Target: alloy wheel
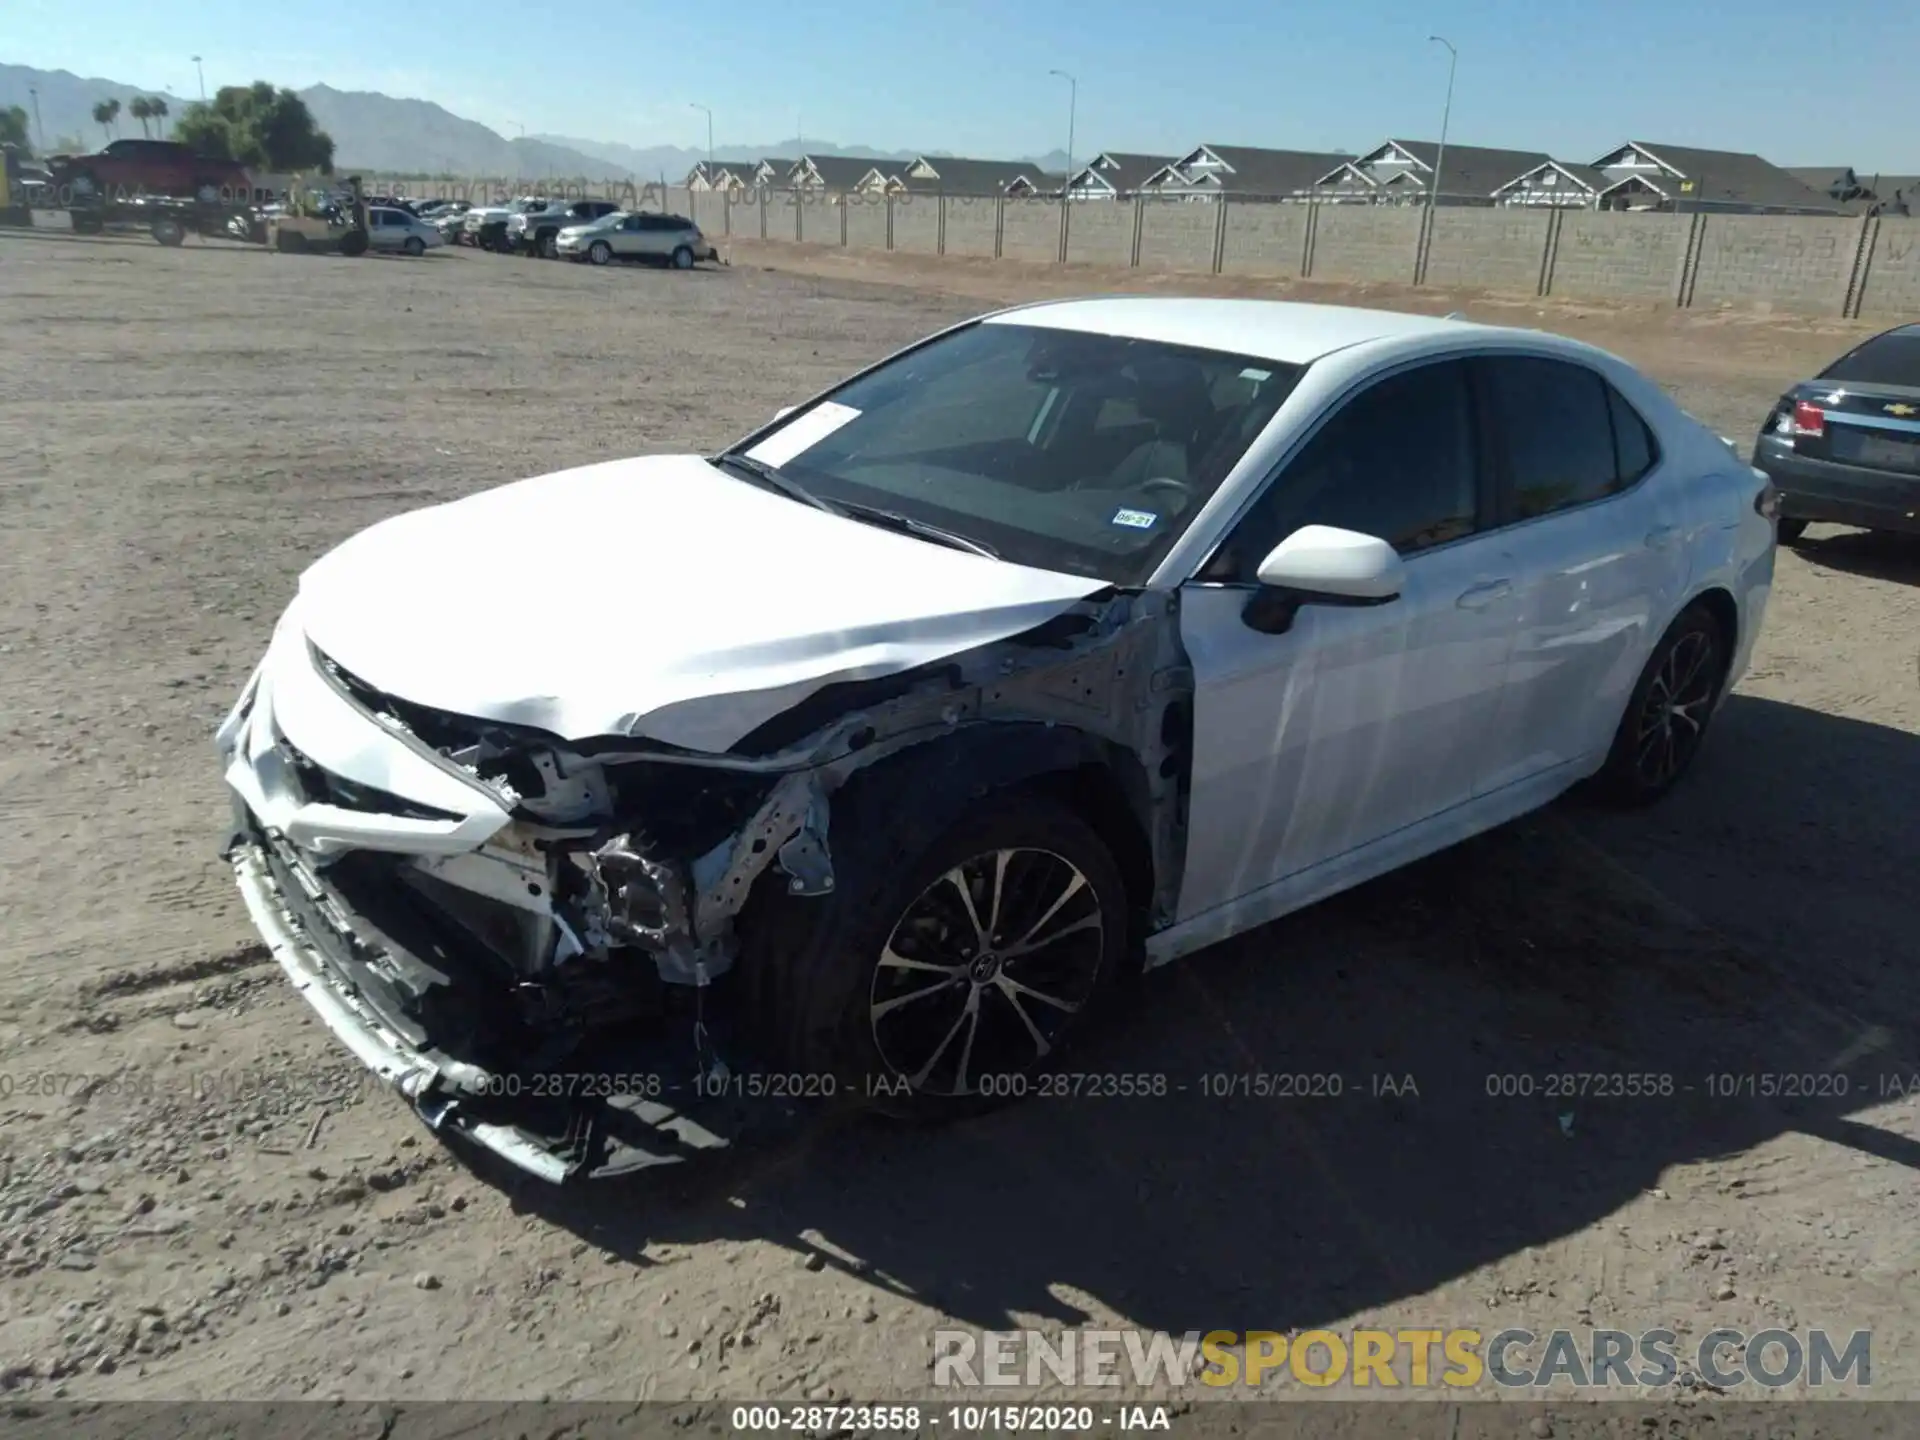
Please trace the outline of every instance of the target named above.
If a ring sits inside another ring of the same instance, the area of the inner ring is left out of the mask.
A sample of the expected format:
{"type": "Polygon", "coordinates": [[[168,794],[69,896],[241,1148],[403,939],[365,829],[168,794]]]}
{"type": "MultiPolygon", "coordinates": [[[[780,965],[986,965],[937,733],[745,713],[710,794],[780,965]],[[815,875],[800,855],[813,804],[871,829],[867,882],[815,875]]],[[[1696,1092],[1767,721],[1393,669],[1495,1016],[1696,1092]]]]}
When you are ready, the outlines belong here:
{"type": "Polygon", "coordinates": [[[1702,738],[1718,684],[1717,646],[1711,632],[1693,628],[1677,638],[1653,678],[1642,703],[1635,735],[1634,765],[1639,778],[1649,788],[1663,787],[1687,767],[1702,738]]]}
{"type": "Polygon", "coordinates": [[[942,873],[909,904],[893,928],[872,976],[868,1020],[876,1049],[885,1065],[922,1095],[968,1096],[1002,1078],[1024,1075],[1052,1052],[1070,1021],[1092,998],[1106,946],[1100,897],[1081,870],[1053,851],[1021,847],[984,852],[942,873]]]}

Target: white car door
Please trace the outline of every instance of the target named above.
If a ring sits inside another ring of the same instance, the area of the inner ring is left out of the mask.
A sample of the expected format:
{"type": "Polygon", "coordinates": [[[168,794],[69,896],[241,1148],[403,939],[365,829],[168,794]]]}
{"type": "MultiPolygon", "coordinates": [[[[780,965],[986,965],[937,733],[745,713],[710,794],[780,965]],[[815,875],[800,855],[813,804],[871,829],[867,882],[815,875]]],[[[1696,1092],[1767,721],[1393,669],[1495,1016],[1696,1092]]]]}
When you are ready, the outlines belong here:
{"type": "Polygon", "coordinates": [[[397,212],[382,208],[372,209],[369,215],[369,243],[371,248],[382,249],[397,248],[404,238],[403,227],[395,222],[398,217],[397,212]]]}
{"type": "Polygon", "coordinates": [[[1194,669],[1193,775],[1187,857],[1178,918],[1185,921],[1413,826],[1472,798],[1476,777],[1493,762],[1490,740],[1517,618],[1512,560],[1504,535],[1486,531],[1495,492],[1477,440],[1466,361],[1453,359],[1417,364],[1377,380],[1345,402],[1279,471],[1213,558],[1182,591],[1182,635],[1194,669]],[[1387,538],[1403,556],[1406,578],[1401,596],[1378,605],[1304,602],[1283,627],[1289,603],[1252,579],[1264,554],[1300,526],[1317,522],[1387,538]]]}
{"type": "Polygon", "coordinates": [[[1652,633],[1675,609],[1688,581],[1687,547],[1660,473],[1661,458],[1650,428],[1599,372],[1571,361],[1539,356],[1501,355],[1477,361],[1493,439],[1503,458],[1502,512],[1517,559],[1520,617],[1506,691],[1496,724],[1498,760],[1479,781],[1483,794],[1573,769],[1606,751],[1656,635],[1652,633]]]}

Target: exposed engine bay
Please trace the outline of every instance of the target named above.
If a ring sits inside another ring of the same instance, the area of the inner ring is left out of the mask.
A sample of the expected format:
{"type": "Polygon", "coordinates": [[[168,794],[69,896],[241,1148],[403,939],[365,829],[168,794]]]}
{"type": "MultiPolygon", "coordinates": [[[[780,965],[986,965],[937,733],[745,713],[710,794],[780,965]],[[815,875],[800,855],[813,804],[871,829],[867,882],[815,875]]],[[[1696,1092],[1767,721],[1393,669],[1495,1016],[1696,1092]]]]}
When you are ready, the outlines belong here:
{"type": "Polygon", "coordinates": [[[1189,682],[1167,599],[1109,590],[1014,638],[891,675],[826,684],[721,754],[620,735],[565,743],[549,733],[427,709],[375,688],[301,638],[305,673],[292,679],[283,639],[221,731],[237,821],[229,852],[254,918],[287,971],[340,1037],[409,1095],[421,1112],[547,1179],[610,1174],[728,1143],[729,1121],[694,1115],[740,1093],[727,1079],[748,1062],[730,1042],[721,980],[739,957],[735,921],[757,888],[776,884],[795,897],[825,897],[834,891],[833,794],[862,770],[953,736],[1012,725],[1081,747],[1088,762],[1124,764],[1129,802],[1152,849],[1157,888],[1150,926],[1170,919],[1182,846],[1189,682]],[[344,775],[298,748],[285,692],[311,678],[410,753],[458,779],[499,823],[472,845],[473,817],[344,775]],[[381,835],[356,836],[353,828],[377,815],[381,835]],[[644,1079],[539,1081],[556,1074],[644,1079]]]}

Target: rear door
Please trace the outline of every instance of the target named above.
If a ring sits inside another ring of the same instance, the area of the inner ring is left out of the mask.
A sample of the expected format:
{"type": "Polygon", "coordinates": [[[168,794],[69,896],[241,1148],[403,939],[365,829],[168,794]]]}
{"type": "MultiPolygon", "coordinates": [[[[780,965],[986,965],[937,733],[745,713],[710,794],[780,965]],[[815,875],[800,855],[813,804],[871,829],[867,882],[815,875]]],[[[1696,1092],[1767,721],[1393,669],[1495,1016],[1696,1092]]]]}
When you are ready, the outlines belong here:
{"type": "Polygon", "coordinates": [[[1501,517],[1515,561],[1519,620],[1504,694],[1495,724],[1494,763],[1482,774],[1477,789],[1486,794],[1583,761],[1609,747],[1626,701],[1656,637],[1651,631],[1677,609],[1689,578],[1687,518],[1677,500],[1679,482],[1646,422],[1598,371],[1568,360],[1536,355],[1495,355],[1476,361],[1499,475],[1501,517]]]}

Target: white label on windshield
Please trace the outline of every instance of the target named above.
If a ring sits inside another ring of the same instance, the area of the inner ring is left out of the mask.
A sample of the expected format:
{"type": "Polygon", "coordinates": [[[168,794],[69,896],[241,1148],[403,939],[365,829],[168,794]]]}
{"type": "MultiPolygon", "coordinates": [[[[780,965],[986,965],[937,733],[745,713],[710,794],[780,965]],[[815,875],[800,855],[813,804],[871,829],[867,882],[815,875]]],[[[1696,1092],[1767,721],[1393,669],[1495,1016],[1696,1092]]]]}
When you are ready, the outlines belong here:
{"type": "Polygon", "coordinates": [[[1151,529],[1157,522],[1157,513],[1123,507],[1115,512],[1110,523],[1116,526],[1139,529],[1151,529]]]}
{"type": "Polygon", "coordinates": [[[1271,377],[1271,371],[1248,367],[1243,369],[1240,373],[1240,377],[1257,383],[1265,381],[1271,377]]]}
{"type": "Polygon", "coordinates": [[[784,465],[817,444],[861,414],[860,410],[830,401],[821,403],[768,436],[747,452],[750,457],[776,467],[784,465]]]}

